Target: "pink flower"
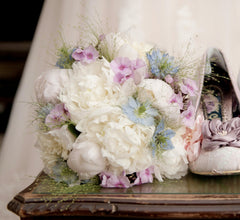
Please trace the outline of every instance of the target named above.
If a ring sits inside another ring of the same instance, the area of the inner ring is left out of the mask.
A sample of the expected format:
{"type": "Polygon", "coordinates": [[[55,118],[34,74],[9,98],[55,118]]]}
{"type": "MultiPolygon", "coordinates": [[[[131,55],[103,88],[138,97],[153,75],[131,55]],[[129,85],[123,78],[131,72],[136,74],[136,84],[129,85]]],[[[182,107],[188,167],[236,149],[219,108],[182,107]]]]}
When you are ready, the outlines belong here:
{"type": "Polygon", "coordinates": [[[138,68],[146,67],[146,66],[145,62],[141,59],[136,59],[138,60],[132,60],[132,69],[135,70],[140,69],[138,68]]]}
{"type": "Polygon", "coordinates": [[[188,79],[185,79],[183,80],[183,84],[180,85],[180,90],[181,88],[182,93],[187,94],[189,94],[191,96],[195,96],[197,91],[198,91],[198,88],[195,81],[187,78],[188,79]]]}
{"type": "Polygon", "coordinates": [[[132,78],[133,78],[135,83],[138,84],[141,80],[141,79],[146,77],[147,75],[147,70],[146,65],[144,61],[140,59],[134,60],[131,61],[129,58],[125,57],[116,57],[110,64],[110,65],[114,73],[115,73],[114,82],[116,82],[120,84],[123,84],[127,79],[132,78]]]}
{"type": "Polygon", "coordinates": [[[106,37],[105,34],[101,34],[100,36],[99,34],[99,40],[101,41],[105,40],[106,37]]]}
{"type": "Polygon", "coordinates": [[[169,74],[165,76],[165,81],[169,84],[173,83],[174,81],[173,77],[169,74]]]}
{"type": "Polygon", "coordinates": [[[112,188],[129,188],[131,185],[129,180],[127,176],[126,176],[124,172],[122,175],[118,176],[114,175],[110,173],[104,172],[103,171],[100,175],[101,183],[100,185],[103,187],[112,188]]]}
{"type": "Polygon", "coordinates": [[[115,59],[110,63],[110,65],[112,69],[115,74],[114,81],[120,84],[124,83],[128,78],[132,76],[133,73],[132,68],[132,64],[129,58],[125,57],[119,57],[115,59]]]}
{"type": "Polygon", "coordinates": [[[68,111],[65,107],[63,103],[59,104],[57,104],[51,111],[47,116],[45,119],[45,124],[51,129],[57,128],[62,126],[64,123],[70,119],[70,115],[68,111]]]}
{"type": "Polygon", "coordinates": [[[124,172],[119,176],[117,176],[111,173],[105,172],[103,172],[100,174],[101,184],[102,187],[111,188],[127,188],[131,187],[135,185],[140,185],[146,183],[152,183],[153,181],[153,179],[154,167],[152,166],[142,171],[135,173],[133,173],[132,178],[130,177],[128,178],[129,175],[125,175],[127,174],[124,172]]]}
{"type": "Polygon", "coordinates": [[[186,127],[186,131],[184,135],[182,135],[182,139],[183,138],[185,143],[185,147],[184,147],[187,152],[187,156],[189,161],[191,162],[197,159],[200,153],[200,149],[202,138],[202,134],[201,130],[203,121],[203,116],[199,115],[198,115],[196,119],[195,124],[193,129],[186,127]]]}
{"type": "Polygon", "coordinates": [[[194,123],[194,113],[195,109],[191,102],[190,101],[188,108],[184,111],[181,113],[182,118],[183,118],[182,120],[185,125],[185,126],[190,127],[192,127],[194,123]]]}
{"type": "Polygon", "coordinates": [[[76,49],[73,53],[72,56],[76,61],[80,61],[81,63],[85,65],[95,61],[98,58],[99,54],[97,50],[92,45],[88,46],[88,47],[84,49],[79,49],[81,48],[76,49]]]}
{"type": "Polygon", "coordinates": [[[173,93],[175,94],[173,94],[171,99],[170,102],[171,103],[177,103],[179,105],[180,109],[183,109],[183,98],[181,93],[180,92],[177,94],[173,93]]]}
{"type": "Polygon", "coordinates": [[[152,183],[153,181],[153,175],[152,175],[154,172],[154,167],[152,166],[144,170],[137,173],[137,179],[134,181],[133,185],[140,185],[146,183],[152,183]]]}

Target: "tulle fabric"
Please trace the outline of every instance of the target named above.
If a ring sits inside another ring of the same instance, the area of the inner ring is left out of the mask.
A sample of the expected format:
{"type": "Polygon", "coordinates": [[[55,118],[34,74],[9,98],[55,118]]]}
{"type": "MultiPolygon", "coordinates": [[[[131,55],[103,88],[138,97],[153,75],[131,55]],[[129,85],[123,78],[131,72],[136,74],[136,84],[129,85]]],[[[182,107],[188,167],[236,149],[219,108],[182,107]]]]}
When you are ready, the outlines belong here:
{"type": "Polygon", "coordinates": [[[60,32],[67,42],[73,42],[78,40],[79,33],[76,29],[72,29],[72,26],[78,26],[80,20],[85,16],[93,19],[97,17],[106,22],[111,30],[127,32],[137,40],[143,40],[147,42],[156,44],[161,48],[179,54],[184,54],[185,47],[189,42],[192,50],[197,56],[204,52],[207,47],[211,46],[221,48],[236,74],[238,67],[240,46],[239,42],[240,36],[240,27],[238,23],[240,16],[238,12],[240,8],[240,1],[234,0],[128,0],[46,0],[43,8],[18,90],[14,102],[10,119],[1,149],[0,156],[0,219],[9,220],[19,219],[20,218],[6,209],[7,204],[17,193],[30,184],[42,169],[42,164],[39,153],[34,146],[36,138],[34,133],[35,129],[32,125],[31,127],[33,111],[31,104],[34,100],[34,81],[42,72],[51,69],[54,62],[54,55],[55,47],[58,41],[60,32]]]}

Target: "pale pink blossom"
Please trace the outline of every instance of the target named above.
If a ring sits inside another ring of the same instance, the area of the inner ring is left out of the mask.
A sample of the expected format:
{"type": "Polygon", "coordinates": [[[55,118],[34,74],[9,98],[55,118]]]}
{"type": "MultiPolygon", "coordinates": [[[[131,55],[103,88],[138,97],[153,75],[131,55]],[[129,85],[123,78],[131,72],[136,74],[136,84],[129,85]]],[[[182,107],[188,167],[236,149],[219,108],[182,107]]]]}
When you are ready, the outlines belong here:
{"type": "Polygon", "coordinates": [[[123,174],[119,176],[117,176],[107,172],[103,172],[100,174],[101,184],[99,184],[103,187],[110,188],[129,188],[131,186],[130,182],[128,178],[125,174],[125,172],[123,172],[123,174]]]}
{"type": "Polygon", "coordinates": [[[204,119],[203,116],[199,115],[198,115],[195,121],[194,128],[192,129],[188,127],[186,127],[186,131],[184,135],[182,135],[182,137],[184,140],[185,145],[184,147],[187,152],[187,156],[190,163],[191,162],[197,159],[200,153],[202,137],[202,124],[204,119]]]}
{"type": "Polygon", "coordinates": [[[174,81],[173,77],[169,74],[167,76],[166,74],[165,80],[168,84],[172,84],[174,81]]]}
{"type": "Polygon", "coordinates": [[[101,41],[105,40],[106,36],[105,34],[101,34],[100,36],[99,34],[99,40],[101,41]]]}
{"type": "Polygon", "coordinates": [[[138,172],[137,173],[137,178],[134,182],[134,185],[140,185],[146,183],[152,183],[153,181],[154,166],[152,166],[142,171],[138,172]]]}
{"type": "Polygon", "coordinates": [[[115,59],[110,63],[110,65],[112,69],[115,74],[114,81],[120,84],[124,83],[128,78],[130,78],[133,73],[132,68],[132,64],[130,59],[126,57],[119,57],[115,59]]]}
{"type": "Polygon", "coordinates": [[[147,77],[147,67],[144,61],[140,59],[132,60],[126,57],[116,57],[110,64],[110,65],[112,69],[115,74],[114,81],[120,84],[123,84],[127,79],[132,78],[134,79],[135,84],[136,84],[140,83],[141,79],[142,79],[147,77]]]}
{"type": "Polygon", "coordinates": [[[57,104],[50,112],[45,119],[45,124],[51,129],[57,128],[61,127],[64,123],[70,119],[70,115],[68,111],[65,107],[63,103],[59,103],[61,104],[57,104]]]}
{"type": "Polygon", "coordinates": [[[198,91],[198,88],[195,81],[191,79],[186,78],[185,80],[184,78],[182,85],[181,83],[180,88],[183,94],[187,94],[191,96],[195,96],[197,91],[198,91]]]}
{"type": "Polygon", "coordinates": [[[76,61],[80,61],[81,63],[85,65],[93,62],[98,58],[99,54],[97,50],[92,45],[88,46],[88,47],[84,49],[79,49],[81,48],[76,49],[73,53],[72,56],[76,61]]]}
{"type": "Polygon", "coordinates": [[[183,122],[185,126],[190,127],[192,127],[194,123],[194,115],[195,109],[191,102],[190,101],[188,108],[184,111],[181,113],[182,119],[183,122]]]}
{"type": "Polygon", "coordinates": [[[174,93],[171,98],[170,103],[177,103],[179,105],[180,109],[183,109],[183,98],[181,92],[180,92],[177,94],[174,93]]]}
{"type": "Polygon", "coordinates": [[[101,184],[102,187],[111,188],[127,188],[131,187],[135,185],[140,185],[146,183],[152,183],[153,181],[153,179],[154,167],[152,166],[144,170],[133,174],[133,176],[137,179],[134,179],[130,180],[124,171],[122,174],[118,176],[115,175],[109,172],[103,172],[100,174],[101,184]]]}

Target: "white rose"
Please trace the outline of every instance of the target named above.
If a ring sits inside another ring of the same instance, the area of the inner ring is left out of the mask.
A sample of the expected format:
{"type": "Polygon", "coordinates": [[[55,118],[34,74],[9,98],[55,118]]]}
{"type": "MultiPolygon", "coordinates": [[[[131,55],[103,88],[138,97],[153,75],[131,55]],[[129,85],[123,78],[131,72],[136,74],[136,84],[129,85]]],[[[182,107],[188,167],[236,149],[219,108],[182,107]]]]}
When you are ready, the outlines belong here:
{"type": "Polygon", "coordinates": [[[106,163],[101,153],[101,150],[99,145],[93,141],[84,140],[80,140],[82,139],[81,134],[78,139],[76,141],[73,146],[73,149],[69,155],[69,157],[67,161],[68,166],[74,171],[78,173],[79,177],[81,180],[85,180],[89,179],[93,177],[97,174],[105,170],[106,163]]]}
{"type": "Polygon", "coordinates": [[[43,161],[45,166],[45,170],[48,170],[49,173],[51,169],[55,164],[56,160],[60,157],[66,160],[72,148],[72,144],[73,144],[75,139],[68,129],[66,124],[59,129],[55,129],[50,131],[46,133],[39,133],[37,141],[35,146],[41,150],[42,158],[43,161]]]}
{"type": "Polygon", "coordinates": [[[162,115],[163,115],[165,122],[168,127],[175,128],[179,127],[181,124],[181,118],[179,105],[176,103],[170,103],[170,101],[174,93],[173,89],[168,84],[161,80],[157,79],[144,79],[138,86],[138,95],[139,99],[143,102],[148,101],[152,104],[152,106],[159,110],[162,115]]]}
{"type": "Polygon", "coordinates": [[[170,179],[180,179],[181,177],[186,175],[188,170],[188,165],[187,154],[184,148],[184,142],[181,136],[184,132],[185,128],[183,127],[177,130],[175,135],[171,140],[174,147],[174,149],[170,150],[166,150],[166,151],[162,153],[161,157],[156,161],[155,165],[156,169],[154,170],[160,173],[154,174],[158,176],[163,176],[170,179]]]}
{"type": "Polygon", "coordinates": [[[76,122],[80,121],[82,118],[82,112],[92,109],[96,108],[100,105],[108,104],[116,104],[119,88],[113,81],[114,74],[111,69],[109,64],[104,58],[88,65],[83,65],[79,62],[73,63],[73,70],[71,75],[69,81],[65,83],[60,99],[66,106],[71,115],[71,119],[76,122]]]}
{"type": "Polygon", "coordinates": [[[61,90],[63,86],[68,80],[69,79],[68,72],[71,72],[71,70],[61,69],[52,69],[52,70],[45,72],[38,77],[35,82],[35,91],[36,97],[38,102],[43,103],[57,103],[59,99],[59,95],[61,90]]]}

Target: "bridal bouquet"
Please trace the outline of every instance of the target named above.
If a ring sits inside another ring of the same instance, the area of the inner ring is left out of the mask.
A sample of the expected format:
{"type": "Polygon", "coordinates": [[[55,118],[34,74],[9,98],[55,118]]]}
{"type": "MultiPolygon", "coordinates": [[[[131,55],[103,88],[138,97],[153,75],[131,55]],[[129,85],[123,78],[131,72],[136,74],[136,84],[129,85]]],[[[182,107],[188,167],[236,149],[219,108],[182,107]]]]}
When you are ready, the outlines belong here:
{"type": "Polygon", "coordinates": [[[38,137],[36,145],[40,150],[45,172],[58,182],[66,182],[69,186],[86,183],[97,176],[102,187],[118,187],[125,188],[146,183],[151,183],[155,179],[162,182],[165,178],[178,179],[187,174],[188,164],[184,136],[186,129],[194,124],[194,114],[195,110],[192,100],[197,94],[198,89],[193,76],[195,71],[192,65],[187,65],[183,58],[170,56],[167,52],[160,49],[156,46],[133,41],[122,33],[112,33],[104,34],[100,33],[87,43],[72,45],[63,44],[57,51],[57,57],[55,67],[39,76],[35,84],[37,106],[36,110],[38,127],[38,137]]]}

